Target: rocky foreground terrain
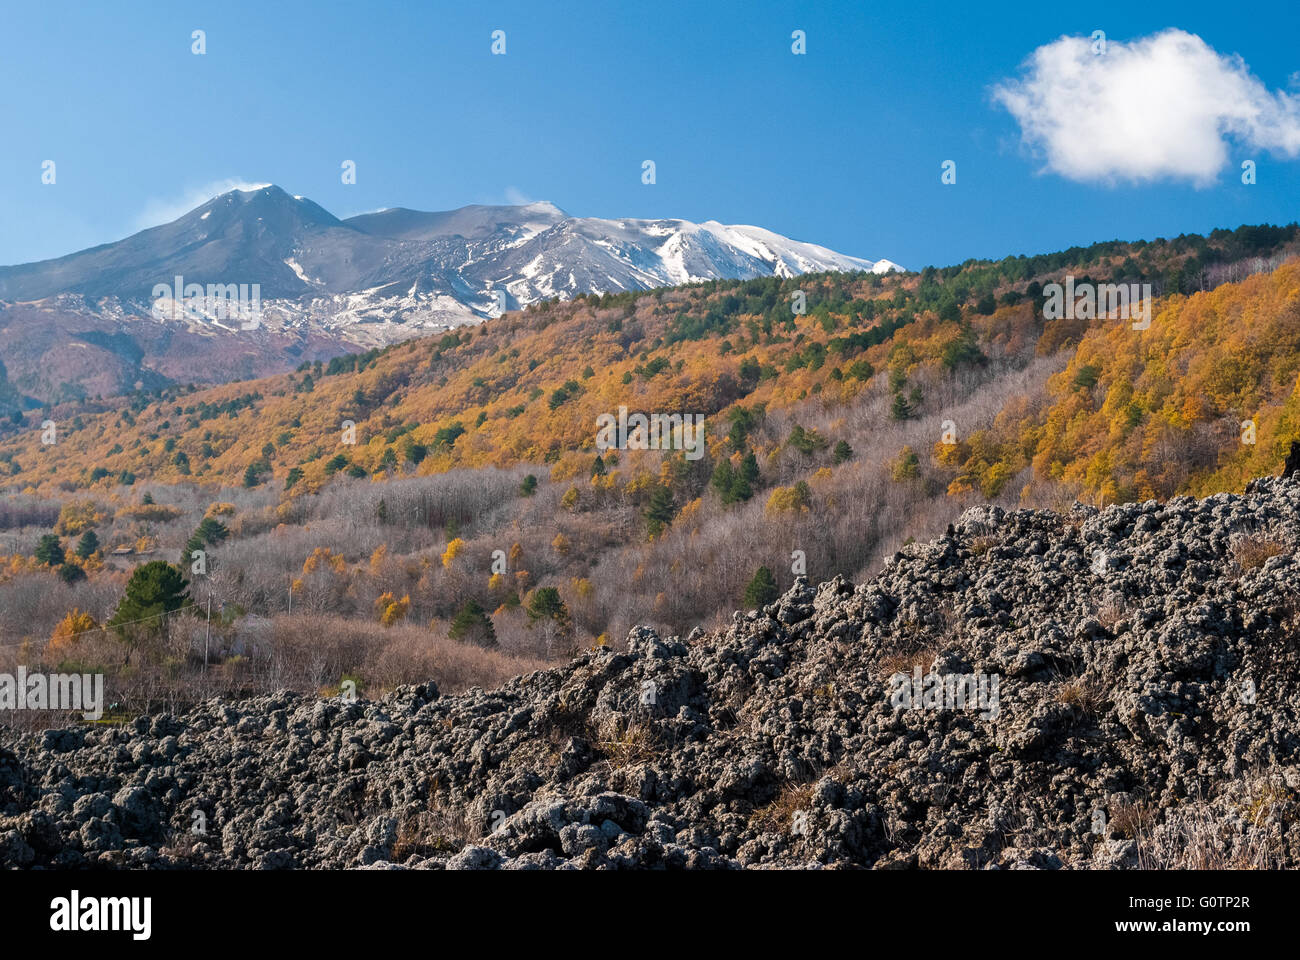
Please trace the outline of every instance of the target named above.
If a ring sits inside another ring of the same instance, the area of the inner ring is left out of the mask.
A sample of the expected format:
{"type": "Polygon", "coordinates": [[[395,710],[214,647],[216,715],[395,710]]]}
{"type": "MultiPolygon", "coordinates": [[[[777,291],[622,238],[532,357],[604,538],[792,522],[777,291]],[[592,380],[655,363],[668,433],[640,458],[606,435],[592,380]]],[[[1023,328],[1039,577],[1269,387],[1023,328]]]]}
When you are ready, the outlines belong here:
{"type": "Polygon", "coordinates": [[[1300,648],[1299,479],[1263,478],[1238,495],[1072,510],[1068,515],[976,507],[931,544],[909,546],[867,584],[802,582],[764,610],[738,614],[725,630],[678,639],[634,629],[624,652],[597,651],[490,691],[443,698],[432,684],[401,689],[382,700],[347,702],[283,694],[244,702],[208,702],[184,716],[146,716],[125,727],[83,726],[31,735],[0,734],[0,861],[9,866],[491,868],[832,866],[954,868],[1292,867],[1300,865],[1300,648]],[[931,696],[901,701],[899,678],[977,675],[978,704],[931,696]]]}

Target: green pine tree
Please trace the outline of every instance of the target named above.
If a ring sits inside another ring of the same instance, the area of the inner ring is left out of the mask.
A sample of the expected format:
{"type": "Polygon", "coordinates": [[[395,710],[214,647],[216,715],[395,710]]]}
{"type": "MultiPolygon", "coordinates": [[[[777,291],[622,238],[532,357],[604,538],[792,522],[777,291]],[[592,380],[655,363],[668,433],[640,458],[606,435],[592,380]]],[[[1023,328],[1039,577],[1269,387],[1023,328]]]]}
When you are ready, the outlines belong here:
{"type": "Polygon", "coordinates": [[[204,517],[196,529],[195,534],[208,544],[214,545],[226,540],[230,532],[225,525],[213,517],[204,517]]]}
{"type": "Polygon", "coordinates": [[[480,604],[471,597],[458,611],[451,622],[448,635],[451,639],[459,641],[466,640],[485,647],[494,647],[497,643],[494,627],[491,620],[480,604]]]}
{"type": "Polygon", "coordinates": [[[731,504],[735,499],[733,490],[735,483],[736,477],[729,459],[724,457],[720,459],[711,476],[710,484],[718,494],[723,504],[731,504]]]}
{"type": "MultiPolygon", "coordinates": [[[[570,613],[554,587],[541,587],[534,590],[527,598],[526,610],[530,628],[545,620],[551,621],[555,626],[554,638],[560,651],[569,651],[573,648],[574,630],[570,613]]],[[[549,656],[552,646],[548,641],[547,650],[549,656]]]]}
{"type": "Polygon", "coordinates": [[[127,648],[129,655],[147,641],[167,638],[169,630],[169,615],[191,604],[186,588],[188,584],[179,567],[162,561],[151,561],[136,568],[129,579],[124,594],[107,626],[112,627],[127,648]]]}
{"type": "Polygon", "coordinates": [[[543,618],[557,620],[567,617],[567,610],[556,588],[552,587],[539,587],[529,594],[527,606],[527,610],[530,626],[543,618]]]}
{"type": "Polygon", "coordinates": [[[675,507],[672,492],[666,485],[656,485],[652,493],[645,512],[649,534],[653,537],[661,534],[666,527],[670,525],[675,515],[675,507]]]}
{"type": "Polygon", "coordinates": [[[747,609],[760,609],[775,600],[779,595],[779,591],[771,570],[765,566],[760,566],[744,591],[743,602],[747,609]]]}
{"type": "Polygon", "coordinates": [[[42,536],[34,552],[34,557],[38,562],[50,567],[57,567],[65,562],[65,553],[58,536],[50,533],[42,536]]]}
{"type": "Polygon", "coordinates": [[[747,501],[753,496],[754,490],[760,479],[760,473],[756,457],[752,449],[742,459],[740,467],[736,472],[732,488],[734,499],[738,501],[747,501]]]}
{"type": "Polygon", "coordinates": [[[91,556],[98,550],[100,545],[98,537],[93,530],[87,530],[79,540],[75,551],[77,556],[83,559],[87,559],[91,556]]]}

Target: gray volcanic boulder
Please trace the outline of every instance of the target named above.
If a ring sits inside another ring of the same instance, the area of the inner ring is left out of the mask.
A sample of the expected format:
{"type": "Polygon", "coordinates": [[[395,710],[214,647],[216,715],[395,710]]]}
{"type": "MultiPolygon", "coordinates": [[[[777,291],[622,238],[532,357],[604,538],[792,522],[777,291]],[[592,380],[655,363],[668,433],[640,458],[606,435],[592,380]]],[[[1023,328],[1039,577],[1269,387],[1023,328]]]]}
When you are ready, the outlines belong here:
{"type": "Polygon", "coordinates": [[[9,866],[452,869],[876,867],[1029,869],[1300,865],[1300,564],[1300,477],[1253,480],[1244,494],[1049,512],[978,507],[966,512],[942,538],[905,548],[867,583],[801,581],[764,609],[737,613],[726,627],[680,639],[636,627],[623,651],[601,650],[488,690],[444,698],[432,683],[401,688],[380,700],[324,700],[285,693],[239,702],[206,701],[183,716],[148,717],[125,726],[0,735],[0,861],[9,866]]]}

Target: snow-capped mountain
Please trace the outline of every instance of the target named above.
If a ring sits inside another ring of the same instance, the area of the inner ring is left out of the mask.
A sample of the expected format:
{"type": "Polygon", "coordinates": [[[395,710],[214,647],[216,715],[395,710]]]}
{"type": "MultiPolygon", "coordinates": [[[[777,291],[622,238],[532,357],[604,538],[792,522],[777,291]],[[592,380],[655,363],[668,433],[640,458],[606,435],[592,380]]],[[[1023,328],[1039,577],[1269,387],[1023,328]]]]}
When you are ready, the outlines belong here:
{"type": "Polygon", "coordinates": [[[61,343],[73,340],[79,350],[58,354],[62,382],[84,367],[83,381],[92,393],[113,388],[100,370],[125,366],[114,382],[148,371],[201,380],[257,375],[351,347],[379,345],[482,319],[544,299],[658,287],[712,279],[745,279],[823,271],[875,271],[902,270],[889,260],[863,260],[753,226],[662,220],[577,218],[549,203],[503,206],[474,205],[440,213],[396,208],[340,219],[306,198],[266,185],[219,195],[176,220],[117,241],[52,260],[0,268],[0,343],[11,366],[26,367],[21,356],[42,344],[40,367],[34,360],[26,380],[44,379],[61,343]],[[210,320],[152,317],[157,286],[172,286],[178,276],[186,284],[259,285],[262,326],[233,345],[212,342],[231,327],[210,320]]]}
{"type": "Polygon", "coordinates": [[[301,300],[306,313],[312,300],[333,301],[337,309],[355,309],[358,303],[388,304],[400,310],[440,309],[466,320],[488,315],[500,306],[494,290],[506,290],[508,309],[553,297],[567,298],[580,293],[640,289],[712,279],[792,276],[807,272],[899,269],[888,261],[869,261],[790,239],[757,227],[670,220],[614,220],[570,217],[549,202],[514,206],[470,206],[451,211],[430,213],[397,208],[340,220],[311,201],[272,185],[220,195],[175,221],[108,244],[55,260],[0,268],[0,300],[30,301],[70,292],[94,299],[113,297],[125,303],[149,301],[154,287],[181,274],[187,283],[259,283],[263,300],[301,300]]]}

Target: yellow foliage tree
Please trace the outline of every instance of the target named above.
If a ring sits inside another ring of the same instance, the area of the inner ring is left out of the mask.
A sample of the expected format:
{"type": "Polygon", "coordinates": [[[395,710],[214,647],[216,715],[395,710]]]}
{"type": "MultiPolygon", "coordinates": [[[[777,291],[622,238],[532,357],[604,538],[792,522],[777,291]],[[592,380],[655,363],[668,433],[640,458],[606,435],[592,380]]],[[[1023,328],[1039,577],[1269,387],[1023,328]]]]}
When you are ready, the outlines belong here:
{"type": "Polygon", "coordinates": [[[456,558],[463,550],[465,546],[465,542],[461,537],[456,537],[450,541],[441,557],[442,565],[446,568],[451,568],[452,564],[456,558]]]}
{"type": "Polygon", "coordinates": [[[336,573],[342,573],[346,568],[346,562],[343,556],[323,547],[317,547],[304,562],[303,569],[303,574],[310,574],[318,570],[330,570],[336,573]]]}
{"type": "Polygon", "coordinates": [[[384,595],[391,599],[381,614],[380,621],[383,626],[390,627],[401,620],[405,619],[409,611],[410,605],[410,595],[404,595],[400,600],[392,601],[392,593],[384,595]]]}
{"type": "Polygon", "coordinates": [[[62,507],[53,531],[61,536],[77,536],[104,521],[105,517],[92,500],[75,500],[65,503],[62,507]]]}
{"type": "Polygon", "coordinates": [[[89,613],[83,612],[74,607],[60,622],[52,633],[47,650],[51,657],[64,658],[72,654],[78,645],[82,635],[99,630],[100,626],[89,613]]]}
{"type": "Polygon", "coordinates": [[[783,512],[804,511],[808,509],[810,501],[809,492],[805,483],[801,482],[789,487],[778,487],[773,490],[765,506],[765,510],[769,513],[774,514],[783,512]]]}

